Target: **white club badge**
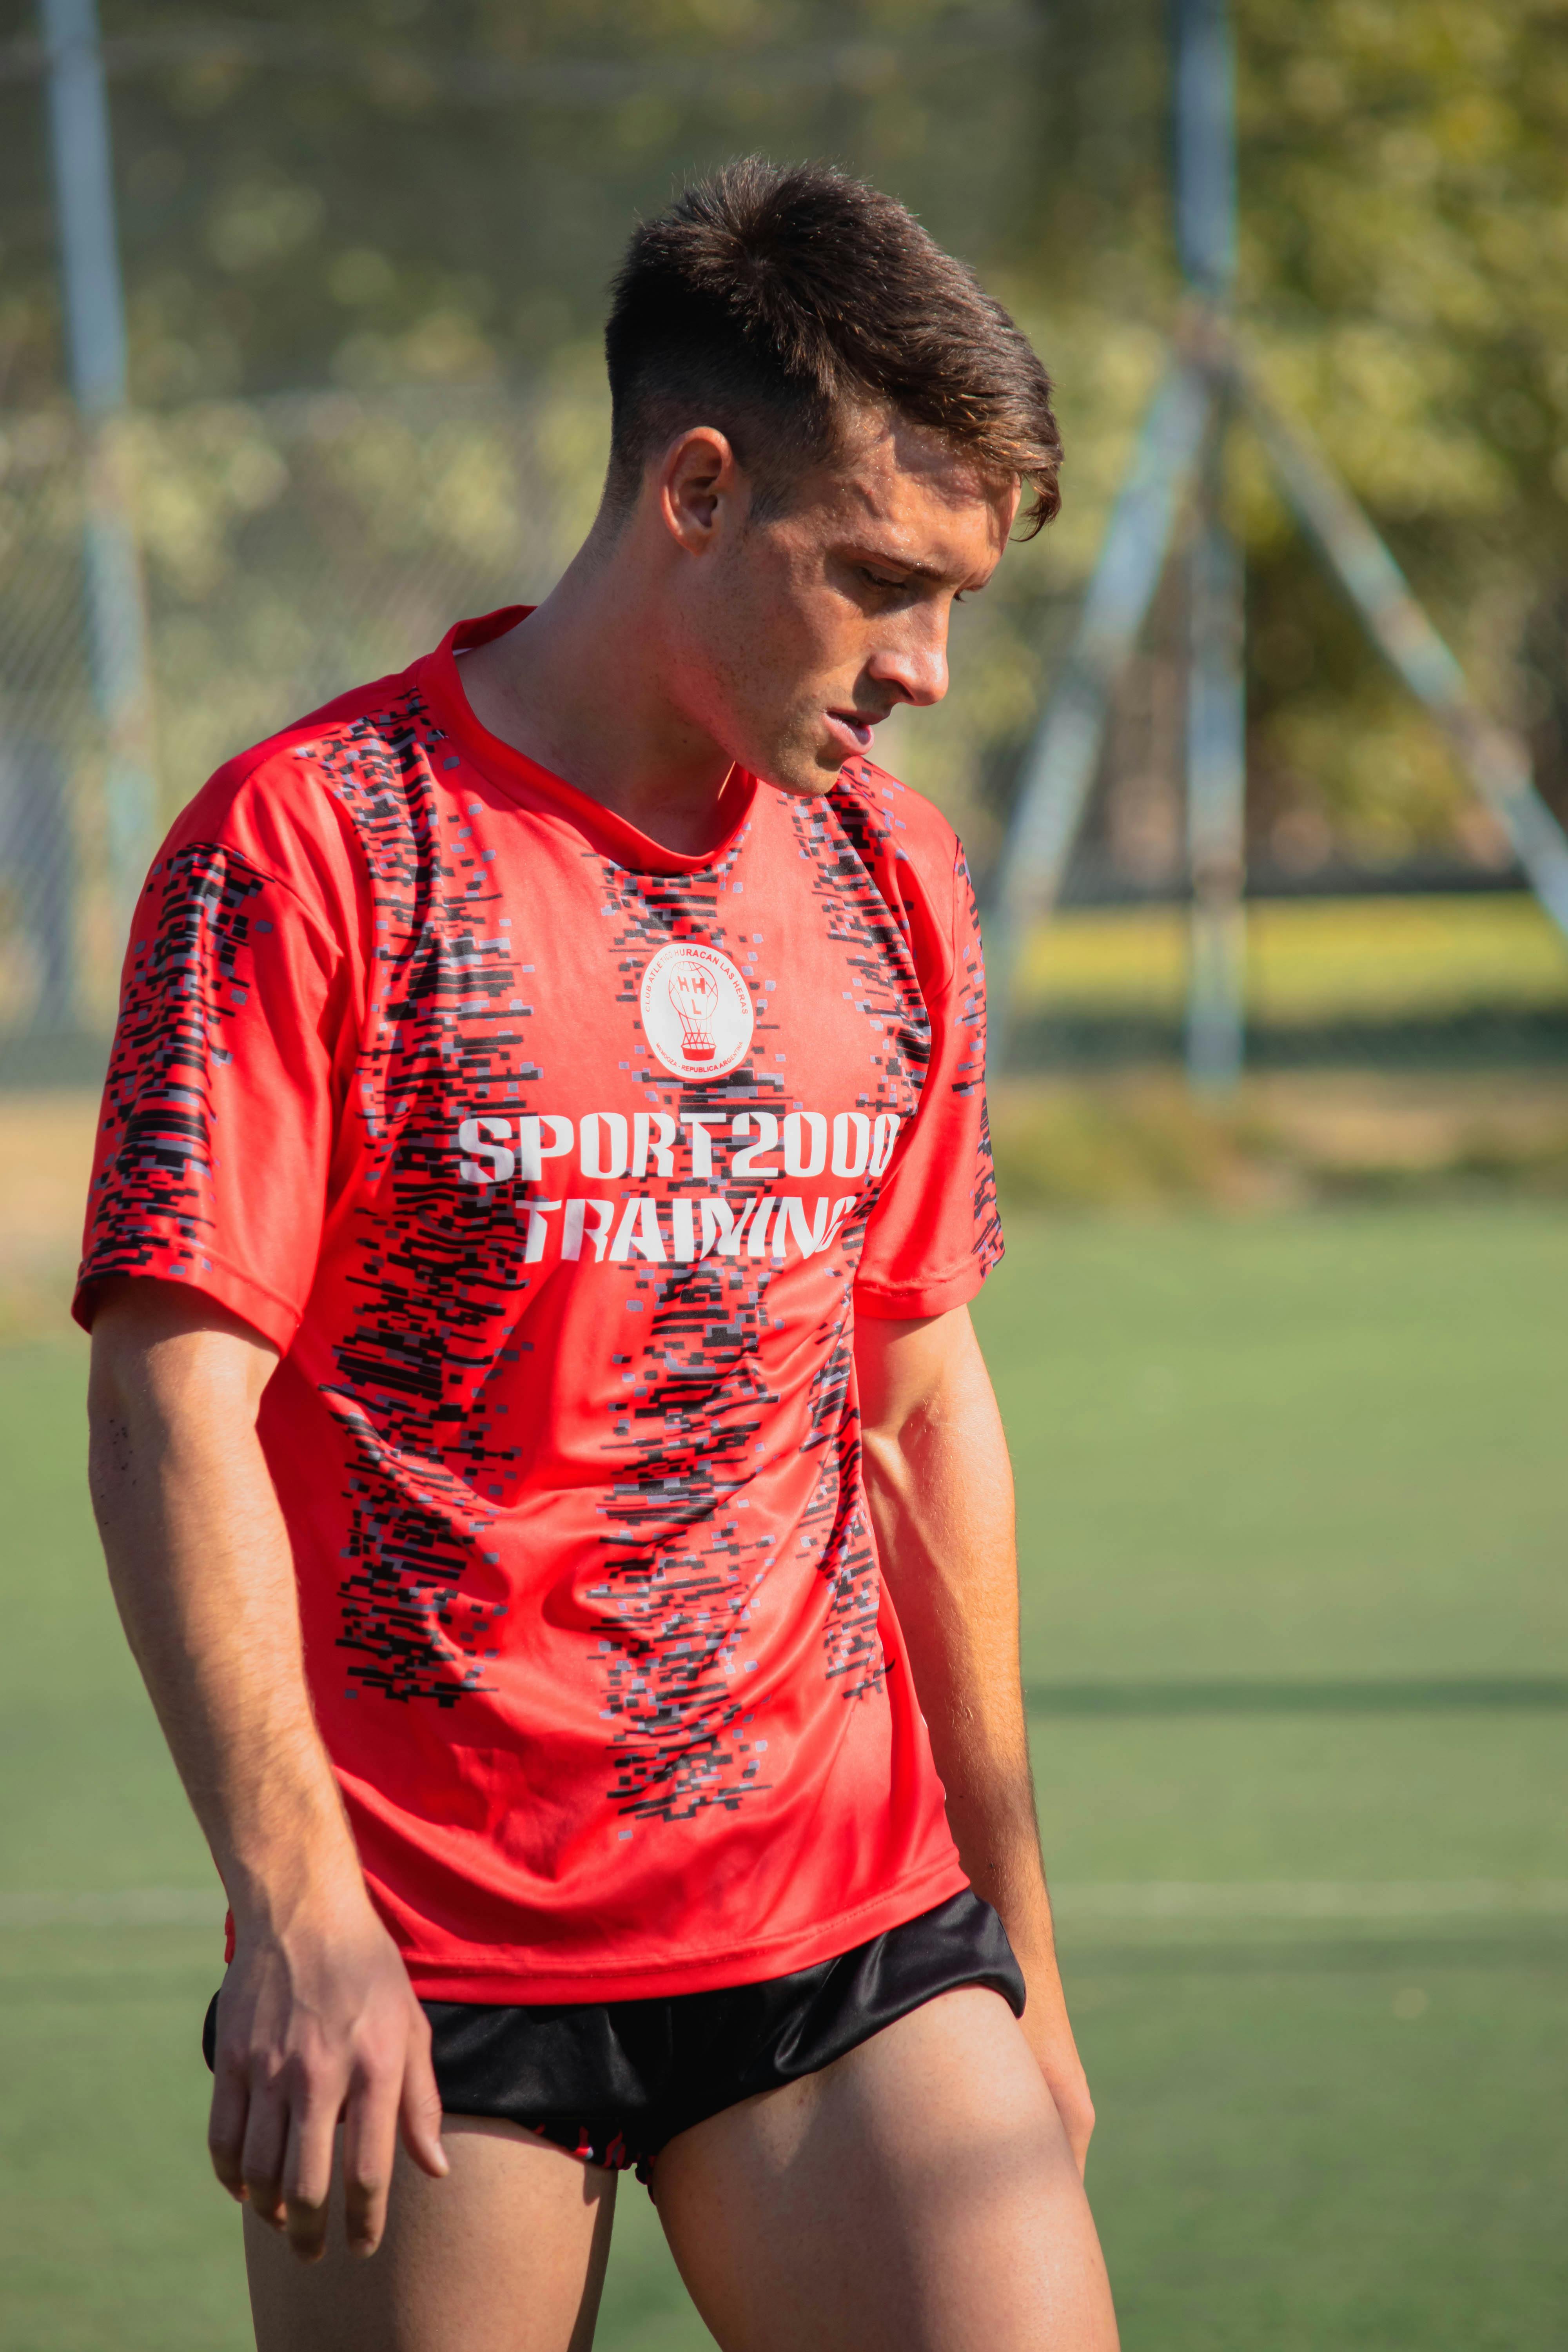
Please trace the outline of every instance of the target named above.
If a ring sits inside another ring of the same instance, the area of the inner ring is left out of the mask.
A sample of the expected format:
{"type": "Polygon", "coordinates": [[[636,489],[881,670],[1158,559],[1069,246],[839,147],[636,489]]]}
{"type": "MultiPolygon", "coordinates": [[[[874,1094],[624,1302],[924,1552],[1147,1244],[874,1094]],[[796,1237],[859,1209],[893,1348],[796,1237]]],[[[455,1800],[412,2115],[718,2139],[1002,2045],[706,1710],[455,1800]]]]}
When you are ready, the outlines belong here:
{"type": "Polygon", "coordinates": [[[700,1081],[722,1076],[734,1070],[746,1056],[752,1042],[754,1017],[750,988],[735,964],[721,951],[696,941],[677,941],[661,948],[647,965],[641,981],[640,1013],[644,1032],[654,1054],[666,1068],[684,1079],[700,1081]]]}

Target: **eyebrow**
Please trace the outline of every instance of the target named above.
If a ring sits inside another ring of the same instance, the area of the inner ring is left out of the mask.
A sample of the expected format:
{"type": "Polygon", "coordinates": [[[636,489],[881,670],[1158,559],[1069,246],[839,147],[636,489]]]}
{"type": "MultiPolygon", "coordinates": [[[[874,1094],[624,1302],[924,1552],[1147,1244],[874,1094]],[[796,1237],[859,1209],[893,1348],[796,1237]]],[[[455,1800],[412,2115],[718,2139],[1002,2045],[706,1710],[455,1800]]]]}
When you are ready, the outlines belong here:
{"type": "Polygon", "coordinates": [[[901,572],[910,576],[937,584],[944,584],[951,576],[939,567],[928,566],[900,556],[873,551],[868,549],[863,551],[863,560],[883,565],[889,569],[901,572]]]}

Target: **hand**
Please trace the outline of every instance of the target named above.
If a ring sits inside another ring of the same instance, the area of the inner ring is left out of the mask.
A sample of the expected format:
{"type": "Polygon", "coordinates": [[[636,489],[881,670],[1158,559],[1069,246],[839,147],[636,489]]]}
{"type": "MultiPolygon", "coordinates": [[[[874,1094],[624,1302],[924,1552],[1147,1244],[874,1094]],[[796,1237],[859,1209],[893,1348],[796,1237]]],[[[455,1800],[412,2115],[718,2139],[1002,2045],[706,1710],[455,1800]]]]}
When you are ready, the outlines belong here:
{"type": "Polygon", "coordinates": [[[323,2252],[337,2125],[342,2118],[347,2238],[352,2252],[369,2257],[383,2236],[398,2129],[410,2158],[434,2178],[449,2170],[440,2138],[441,2106],[429,2055],[430,2031],[395,1947],[362,1892],[350,1902],[302,1907],[283,1923],[239,1927],[236,1950],[219,1998],[209,2148],[216,2175],[229,2193],[282,2232],[300,2259],[314,2263],[323,2252]]]}
{"type": "Polygon", "coordinates": [[[1095,2122],[1095,2112],[1068,2015],[1053,1949],[1048,1948],[1019,1955],[1028,1995],[1021,2026],[1058,2112],[1081,2178],[1095,2122]]]}
{"type": "Polygon", "coordinates": [[[1032,2030],[1033,2000],[1021,2023],[1062,2121],[1080,2177],[1084,2174],[1088,2150],[1095,2124],[1095,2113],[1084,2070],[1064,2012],[1058,2032],[1032,2030]]]}

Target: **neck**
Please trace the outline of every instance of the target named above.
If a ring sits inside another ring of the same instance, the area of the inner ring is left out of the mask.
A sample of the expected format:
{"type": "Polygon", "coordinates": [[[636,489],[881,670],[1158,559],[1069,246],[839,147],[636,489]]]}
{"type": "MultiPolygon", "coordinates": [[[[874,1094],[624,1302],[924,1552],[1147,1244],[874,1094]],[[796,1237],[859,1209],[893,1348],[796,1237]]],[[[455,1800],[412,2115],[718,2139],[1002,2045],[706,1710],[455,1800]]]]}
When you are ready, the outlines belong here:
{"type": "Polygon", "coordinates": [[[674,669],[660,625],[662,600],[650,592],[628,530],[618,539],[599,523],[545,601],[523,623],[460,659],[457,673],[476,719],[486,730],[591,797],[667,849],[700,856],[721,840],[730,822],[723,800],[732,761],[722,747],[672,700],[668,686],[674,669]]]}

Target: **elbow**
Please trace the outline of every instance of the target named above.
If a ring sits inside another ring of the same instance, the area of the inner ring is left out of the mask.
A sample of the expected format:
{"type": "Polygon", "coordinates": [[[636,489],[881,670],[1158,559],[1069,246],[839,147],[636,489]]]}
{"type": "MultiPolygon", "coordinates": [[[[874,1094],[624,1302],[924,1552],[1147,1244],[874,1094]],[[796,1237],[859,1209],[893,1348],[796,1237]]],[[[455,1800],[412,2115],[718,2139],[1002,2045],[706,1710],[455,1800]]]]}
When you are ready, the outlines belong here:
{"type": "Polygon", "coordinates": [[[114,1346],[114,1335],[101,1318],[94,1326],[91,1336],[87,1397],[87,1413],[90,1438],[95,1439],[115,1416],[123,1412],[126,1397],[126,1385],[121,1351],[114,1346]]]}
{"type": "Polygon", "coordinates": [[[90,1465],[100,1460],[106,1449],[128,1444],[133,1414],[139,1397],[144,1402],[148,1383],[145,1346],[112,1297],[104,1303],[92,1323],[87,1400],[90,1465]]]}
{"type": "Polygon", "coordinates": [[[90,1502],[101,1534],[119,1515],[119,1505],[133,1477],[134,1441],[128,1386],[112,1351],[99,1347],[95,1337],[88,1390],[88,1482],[90,1502]]]}
{"type": "Polygon", "coordinates": [[[156,1458],[169,1438],[169,1403],[154,1357],[153,1335],[134,1309],[142,1303],[129,1285],[115,1286],[102,1302],[92,1324],[87,1397],[89,1492],[100,1530],[107,1536],[110,1524],[122,1515],[128,1492],[135,1482],[138,1462],[156,1458]]]}
{"type": "Polygon", "coordinates": [[[908,1428],[900,1423],[861,1427],[861,1476],[868,1496],[891,1502],[908,1497],[915,1480],[908,1428]]]}

